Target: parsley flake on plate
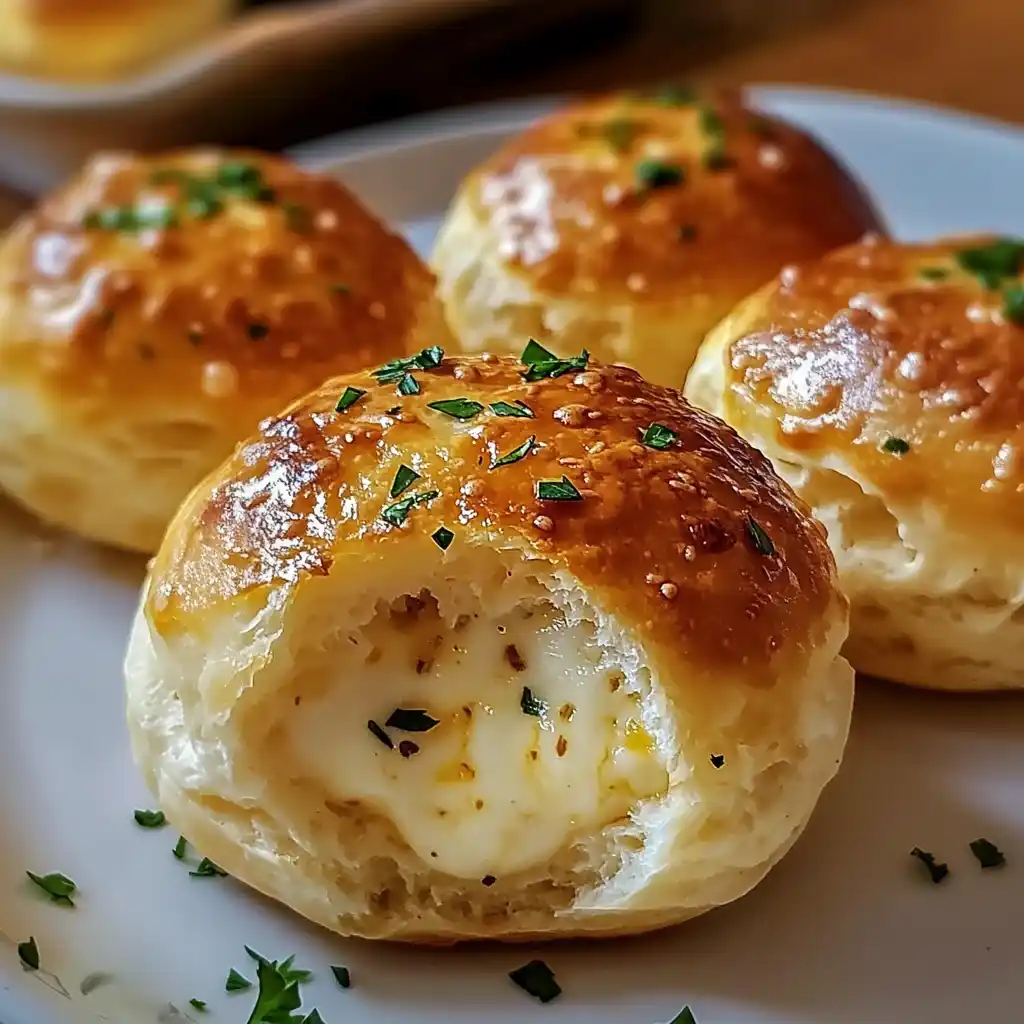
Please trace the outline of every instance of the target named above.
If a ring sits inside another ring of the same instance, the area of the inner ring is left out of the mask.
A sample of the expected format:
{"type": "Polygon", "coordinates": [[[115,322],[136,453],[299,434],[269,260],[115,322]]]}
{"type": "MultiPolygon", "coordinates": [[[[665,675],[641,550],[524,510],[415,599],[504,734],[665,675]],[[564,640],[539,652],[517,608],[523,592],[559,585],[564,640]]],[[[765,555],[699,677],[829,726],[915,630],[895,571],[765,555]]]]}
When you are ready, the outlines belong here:
{"type": "Polygon", "coordinates": [[[907,454],[910,450],[910,443],[901,437],[892,436],[887,438],[882,445],[882,450],[890,454],[901,455],[907,454]]]}
{"type": "Polygon", "coordinates": [[[348,968],[344,966],[336,966],[332,965],[330,968],[335,979],[340,987],[346,989],[351,988],[351,981],[350,972],[348,968]]]}
{"type": "Polygon", "coordinates": [[[505,402],[490,403],[490,410],[496,415],[506,417],[529,418],[534,418],[534,413],[526,403],[517,399],[513,404],[505,402]]]}
{"type": "Polygon", "coordinates": [[[510,979],[519,987],[542,1003],[549,1003],[560,995],[562,990],[555,979],[555,975],[549,966],[542,960],[533,960],[509,973],[510,979]]]}
{"type": "Polygon", "coordinates": [[[384,508],[381,513],[381,518],[392,526],[401,526],[406,520],[410,511],[415,507],[426,503],[438,497],[441,493],[436,490],[430,490],[417,495],[410,495],[384,508]]]}
{"type": "Polygon", "coordinates": [[[932,882],[937,884],[947,877],[949,873],[948,865],[945,863],[937,862],[935,856],[929,852],[923,850],[918,847],[914,847],[910,852],[910,855],[916,858],[924,865],[927,870],[932,882]]]}
{"type": "Polygon", "coordinates": [[[30,871],[26,871],[27,876],[41,889],[49,895],[52,901],[58,903],[69,906],[74,906],[72,898],[77,888],[76,883],[66,876],[58,872],[42,875],[38,875],[30,871]]]}
{"type": "Polygon", "coordinates": [[[180,835],[172,851],[174,857],[179,860],[184,860],[187,849],[187,842],[183,836],[180,835]]]}
{"type": "Polygon", "coordinates": [[[427,732],[439,725],[439,720],[433,718],[425,710],[417,709],[396,708],[388,718],[385,724],[387,727],[406,732],[427,732]]]}
{"type": "Polygon", "coordinates": [[[150,829],[163,827],[167,823],[164,813],[160,810],[154,810],[136,809],[133,816],[136,823],[140,826],[144,828],[150,829]]]}
{"type": "Polygon", "coordinates": [[[523,375],[524,379],[528,382],[555,378],[572,371],[586,369],[589,361],[589,353],[585,349],[579,355],[570,359],[560,359],[531,338],[520,357],[521,363],[527,368],[523,375]]]}
{"type": "Polygon", "coordinates": [[[746,522],[748,535],[757,553],[764,557],[773,557],[776,553],[775,545],[767,533],[754,518],[748,515],[746,522]]]}
{"type": "Polygon", "coordinates": [[[1024,286],[1018,285],[1013,285],[1006,288],[1003,293],[1003,316],[1007,321],[1016,325],[1024,325],[1024,286]]]}
{"type": "Polygon", "coordinates": [[[20,960],[28,970],[35,971],[39,969],[40,965],[40,957],[38,947],[34,937],[30,937],[27,941],[17,944],[17,950],[20,960]]]}
{"type": "Polygon", "coordinates": [[[422,350],[418,353],[410,357],[398,358],[390,361],[372,372],[373,376],[382,384],[397,383],[411,370],[428,370],[440,366],[444,355],[444,350],[438,346],[433,346],[422,350]]]}
{"type": "Polygon", "coordinates": [[[536,497],[543,501],[579,501],[583,499],[582,495],[571,481],[564,476],[559,480],[544,480],[536,482],[536,497]]]}
{"type": "Polygon", "coordinates": [[[681,1011],[674,1017],[670,1024],[696,1024],[696,1020],[689,1006],[688,1005],[683,1007],[681,1011]]]}
{"type": "Polygon", "coordinates": [[[368,730],[384,745],[390,749],[394,749],[394,743],[388,735],[377,722],[371,719],[367,724],[368,730]]]}
{"type": "Polygon", "coordinates": [[[685,176],[684,168],[679,164],[665,162],[653,159],[644,159],[637,164],[635,171],[636,182],[638,187],[645,190],[651,190],[674,186],[683,183],[685,176]]]}
{"type": "Polygon", "coordinates": [[[463,397],[451,399],[441,400],[429,403],[427,407],[459,420],[468,420],[479,414],[483,409],[483,404],[463,397]]]}
{"type": "Polygon", "coordinates": [[[996,290],[1006,278],[1015,277],[1024,266],[1024,239],[1003,237],[988,245],[968,248],[957,252],[955,258],[961,268],[977,277],[986,290],[996,290]]]}
{"type": "Polygon", "coordinates": [[[252,983],[236,970],[233,968],[230,970],[225,983],[225,991],[230,992],[238,992],[252,987],[252,983]]]}
{"type": "Polygon", "coordinates": [[[204,1001],[196,998],[192,998],[188,1000],[191,1007],[200,1012],[206,1012],[207,1008],[207,1003],[204,1001]]]}
{"type": "Polygon", "coordinates": [[[222,869],[214,862],[208,858],[203,857],[196,869],[189,872],[190,877],[227,877],[227,872],[222,869]]]}
{"type": "Polygon", "coordinates": [[[1004,854],[995,845],[985,838],[980,838],[972,841],[969,845],[972,852],[983,869],[1003,867],[1006,862],[1004,854]]]}
{"type": "Polygon", "coordinates": [[[420,478],[420,475],[409,467],[403,464],[398,469],[390,490],[390,498],[397,498],[420,478]]]}
{"type": "Polygon", "coordinates": [[[523,687],[520,704],[523,713],[534,717],[541,717],[547,711],[547,704],[543,701],[535,697],[532,691],[529,687],[523,687]]]}
{"type": "Polygon", "coordinates": [[[497,468],[515,463],[526,457],[533,448],[536,442],[536,435],[531,435],[526,441],[505,455],[495,460],[490,467],[492,470],[497,468]]]}
{"type": "Polygon", "coordinates": [[[664,450],[670,447],[678,438],[678,434],[667,426],[659,423],[652,423],[641,433],[640,440],[644,446],[658,450],[664,450]]]}
{"type": "Polygon", "coordinates": [[[397,392],[403,396],[408,396],[420,393],[421,389],[417,380],[411,374],[407,373],[398,381],[397,392]]]}
{"type": "Polygon", "coordinates": [[[950,272],[946,269],[942,267],[932,266],[925,266],[918,269],[918,277],[927,282],[937,282],[942,281],[948,278],[950,272]]]}
{"type": "Polygon", "coordinates": [[[443,552],[450,547],[456,535],[450,530],[443,526],[437,529],[431,536],[431,538],[443,552]]]}
{"type": "Polygon", "coordinates": [[[345,411],[351,407],[360,399],[368,393],[364,390],[348,386],[338,400],[334,411],[341,412],[345,411]]]}

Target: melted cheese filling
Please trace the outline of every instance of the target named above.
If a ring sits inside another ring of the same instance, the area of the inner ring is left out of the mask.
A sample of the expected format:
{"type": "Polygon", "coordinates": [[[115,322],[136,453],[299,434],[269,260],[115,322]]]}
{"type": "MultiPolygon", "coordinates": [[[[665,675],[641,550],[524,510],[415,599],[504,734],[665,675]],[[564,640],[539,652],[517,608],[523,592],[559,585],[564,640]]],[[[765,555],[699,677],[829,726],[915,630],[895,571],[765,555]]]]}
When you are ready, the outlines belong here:
{"type": "Polygon", "coordinates": [[[334,677],[300,700],[284,733],[296,766],[324,787],[331,800],[357,800],[393,821],[410,847],[429,865],[465,879],[497,876],[544,864],[568,844],[626,816],[641,799],[665,792],[668,774],[641,719],[638,693],[630,693],[622,670],[598,642],[592,622],[570,622],[547,602],[518,607],[500,618],[461,614],[453,623],[444,621],[434,600],[426,593],[417,598],[405,597],[382,609],[364,629],[342,639],[334,677]],[[422,711],[438,724],[421,731],[400,728],[396,709],[422,711]],[[367,726],[372,720],[388,739],[367,726]]]}

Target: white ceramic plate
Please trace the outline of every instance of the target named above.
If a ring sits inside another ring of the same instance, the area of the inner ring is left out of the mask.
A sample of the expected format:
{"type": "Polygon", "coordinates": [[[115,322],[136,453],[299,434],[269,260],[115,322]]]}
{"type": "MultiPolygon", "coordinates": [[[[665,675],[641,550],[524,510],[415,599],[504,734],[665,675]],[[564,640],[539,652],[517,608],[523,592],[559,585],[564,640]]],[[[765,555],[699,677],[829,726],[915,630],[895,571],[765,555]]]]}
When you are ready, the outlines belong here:
{"type": "MultiPolygon", "coordinates": [[[[0,920],[0,1021],[4,1024],[64,1024],[109,1021],[143,1024],[186,1019],[243,1024],[253,994],[225,995],[224,980],[231,966],[253,974],[242,944],[315,970],[305,1005],[318,1007],[328,1024],[518,1024],[535,1019],[581,1024],[649,1024],[669,1020],[688,1002],[700,1024],[893,1024],[1021,1021],[1024,1003],[1024,704],[1012,698],[948,698],[862,685],[846,764],[796,849],[751,896],[676,930],[633,941],[547,947],[430,951],[344,941],[312,928],[229,879],[193,878],[171,854],[173,831],[142,831],[132,822],[132,809],[151,805],[132,765],[122,721],[120,659],[142,566],[68,541],[41,553],[28,520],[8,511],[0,522],[0,920]],[[561,1000],[541,1007],[512,986],[505,974],[536,954],[549,961],[565,991],[561,1000]],[[67,872],[81,887],[76,910],[51,905],[25,880],[24,869],[67,872]],[[967,848],[979,836],[995,841],[1008,855],[1006,869],[982,872],[967,848]],[[917,844],[950,863],[951,878],[935,887],[907,854],[917,844]],[[35,935],[47,973],[24,973],[14,943],[35,935]],[[334,985],[330,964],[347,964],[354,979],[349,992],[334,985]],[[81,981],[99,971],[111,977],[84,996],[81,981]],[[191,996],[209,1001],[208,1015],[188,1010],[191,996]]],[[[936,110],[804,91],[760,90],[760,103],[814,129],[863,175],[898,233],[908,237],[969,228],[1024,232],[1019,184],[1024,178],[1024,133],[936,110]]],[[[424,250],[459,177],[503,137],[538,113],[537,106],[472,111],[306,149],[306,158],[336,167],[379,211],[401,222],[424,250]]]]}

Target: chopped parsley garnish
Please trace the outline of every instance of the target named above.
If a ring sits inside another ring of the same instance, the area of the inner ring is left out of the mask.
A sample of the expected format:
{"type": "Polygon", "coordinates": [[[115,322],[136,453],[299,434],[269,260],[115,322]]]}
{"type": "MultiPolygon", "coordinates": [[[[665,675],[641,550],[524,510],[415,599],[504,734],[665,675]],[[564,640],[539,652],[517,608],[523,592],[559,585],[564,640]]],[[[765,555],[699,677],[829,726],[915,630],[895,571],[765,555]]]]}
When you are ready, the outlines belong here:
{"type": "Polygon", "coordinates": [[[505,455],[497,459],[492,463],[490,468],[493,469],[515,463],[526,457],[533,448],[536,442],[536,435],[531,435],[526,441],[505,455]]]}
{"type": "Polygon", "coordinates": [[[263,340],[268,336],[270,329],[266,323],[260,322],[250,322],[246,328],[248,336],[252,340],[263,340]]]}
{"type": "Polygon", "coordinates": [[[667,85],[658,89],[652,100],[662,106],[684,106],[696,102],[698,95],[697,89],[691,85],[667,85]]]}
{"type": "Polygon", "coordinates": [[[147,228],[166,228],[176,226],[178,217],[172,207],[166,206],[143,207],[129,206],[115,206],[96,209],[88,212],[82,222],[84,228],[130,233],[138,232],[147,228]]]}
{"type": "Polygon", "coordinates": [[[882,448],[885,452],[892,454],[901,455],[907,454],[910,450],[910,444],[904,439],[900,437],[892,436],[887,438],[883,443],[882,448]]]}
{"type": "Polygon", "coordinates": [[[257,979],[259,988],[256,1002],[252,1010],[247,1024],[292,1024],[303,1019],[292,1016],[291,1011],[299,1009],[302,1001],[299,986],[303,978],[298,978],[290,969],[290,959],[281,965],[259,957],[257,979]]]}
{"type": "Polygon", "coordinates": [[[205,1001],[195,998],[191,998],[188,1003],[196,1010],[200,1012],[205,1012],[207,1009],[207,1004],[205,1001]]]}
{"type": "Polygon", "coordinates": [[[420,393],[421,389],[417,380],[410,374],[406,373],[398,382],[397,390],[400,395],[407,396],[420,393]]]}
{"type": "Polygon", "coordinates": [[[251,987],[252,983],[232,967],[230,970],[225,983],[225,990],[228,992],[235,992],[244,990],[251,987]]]}
{"type": "Polygon", "coordinates": [[[717,769],[721,768],[725,763],[725,756],[722,754],[710,754],[710,763],[717,769]]]}
{"type": "Polygon", "coordinates": [[[270,961],[264,956],[246,944],[243,948],[246,952],[257,964],[262,965],[272,964],[287,980],[302,983],[312,978],[312,971],[293,967],[294,953],[282,962],[270,961]]]}
{"type": "Polygon", "coordinates": [[[428,407],[456,419],[465,420],[473,418],[483,410],[483,404],[466,398],[455,398],[428,403],[428,407]]]}
{"type": "Polygon", "coordinates": [[[770,537],[755,519],[748,515],[746,523],[748,535],[757,553],[765,557],[773,557],[776,553],[776,548],[770,537]]]}
{"type": "Polygon", "coordinates": [[[520,705],[523,713],[534,717],[540,717],[547,711],[547,706],[545,702],[535,697],[533,693],[529,687],[524,687],[522,691],[520,705]]]}
{"type": "Polygon", "coordinates": [[[644,159],[638,163],[635,172],[636,182],[641,189],[648,190],[674,186],[683,182],[685,174],[684,169],[681,165],[661,161],[653,159],[644,159]]]}
{"type": "Polygon", "coordinates": [[[696,1020],[689,1006],[688,1005],[683,1007],[681,1011],[677,1015],[669,1024],[696,1024],[696,1020]]]}
{"type": "Polygon", "coordinates": [[[309,232],[311,225],[311,218],[309,209],[305,206],[292,202],[282,203],[282,210],[288,227],[293,231],[300,233],[309,232]]]}
{"type": "Polygon", "coordinates": [[[526,403],[519,400],[515,400],[514,405],[503,401],[490,404],[490,409],[495,415],[508,417],[527,418],[534,418],[534,413],[526,403]]]}
{"type": "Polygon", "coordinates": [[[187,842],[183,836],[180,835],[172,851],[174,857],[179,860],[184,860],[187,848],[187,842]]]}
{"type": "Polygon", "coordinates": [[[1008,322],[1018,325],[1024,325],[1024,285],[1013,285],[1006,288],[1003,293],[1003,316],[1008,322]]]}
{"type": "Polygon", "coordinates": [[[667,426],[659,423],[652,423],[641,433],[640,442],[647,447],[658,450],[664,450],[670,447],[678,438],[678,434],[667,426]]]}
{"type": "Polygon", "coordinates": [[[210,219],[223,209],[223,204],[220,198],[211,193],[199,191],[187,200],[186,211],[198,219],[210,219]]]}
{"type": "Polygon", "coordinates": [[[17,952],[22,963],[30,970],[38,970],[40,966],[40,956],[36,941],[34,937],[30,937],[28,941],[17,944],[17,952]]]}
{"type": "Polygon", "coordinates": [[[332,965],[330,968],[335,979],[340,987],[347,989],[351,987],[351,981],[350,972],[348,968],[344,966],[338,966],[332,965]]]}
{"type": "Polygon", "coordinates": [[[554,973],[544,961],[538,960],[532,960],[523,966],[509,973],[509,977],[516,985],[541,1002],[547,1004],[560,995],[562,991],[555,979],[554,973]]]}
{"type": "Polygon", "coordinates": [[[639,132],[642,126],[635,120],[623,117],[617,117],[605,121],[600,127],[600,134],[611,148],[619,152],[627,151],[639,132]]]}
{"type": "Polygon", "coordinates": [[[377,722],[371,719],[366,723],[369,730],[380,742],[390,749],[394,749],[394,743],[388,735],[377,722]]]}
{"type": "Polygon", "coordinates": [[[400,526],[405,522],[411,509],[439,497],[440,491],[432,490],[416,495],[410,495],[384,508],[381,513],[381,518],[393,526],[400,526]]]}
{"type": "Polygon", "coordinates": [[[720,170],[727,166],[730,162],[725,150],[725,126],[717,111],[710,107],[705,107],[701,110],[700,119],[700,126],[707,139],[707,145],[703,154],[702,162],[705,167],[711,170],[720,170]]]}
{"type": "Polygon", "coordinates": [[[189,872],[190,877],[227,877],[227,873],[214,862],[208,858],[203,857],[195,870],[189,872]]]}
{"type": "Polygon", "coordinates": [[[682,242],[691,242],[695,240],[697,236],[697,227],[693,224],[687,224],[679,227],[677,234],[678,240],[682,242]]]}
{"type": "Polygon", "coordinates": [[[421,479],[420,475],[404,464],[399,467],[390,490],[390,498],[396,498],[414,484],[416,480],[421,479]]]}
{"type": "Polygon", "coordinates": [[[558,358],[531,338],[520,357],[521,363],[528,368],[523,375],[526,381],[531,382],[543,379],[555,378],[569,372],[586,369],[589,361],[589,353],[584,349],[579,356],[567,360],[558,358]]]}
{"type": "Polygon", "coordinates": [[[240,188],[250,188],[256,185],[262,184],[262,174],[259,167],[255,164],[239,161],[228,161],[223,163],[217,168],[216,177],[217,184],[227,189],[240,188]]]}
{"type": "Polygon", "coordinates": [[[987,290],[996,290],[1004,279],[1016,276],[1024,266],[1024,239],[1004,237],[989,245],[965,249],[956,253],[957,264],[964,270],[976,276],[987,290]]]}
{"type": "Polygon", "coordinates": [[[582,500],[583,496],[575,486],[567,477],[563,476],[560,480],[544,480],[536,482],[536,497],[543,501],[577,501],[582,500]]]}
{"type": "Polygon", "coordinates": [[[417,354],[410,357],[398,358],[390,361],[371,373],[381,384],[396,383],[411,370],[428,370],[438,367],[443,361],[444,350],[436,345],[422,350],[417,354]]]}
{"type": "Polygon", "coordinates": [[[138,809],[134,811],[134,819],[138,825],[144,828],[158,828],[162,827],[167,823],[166,818],[163,812],[159,810],[150,810],[138,809]]]}
{"type": "Polygon", "coordinates": [[[995,845],[985,838],[979,838],[969,843],[969,847],[983,869],[995,868],[1004,866],[1006,862],[1004,854],[995,845]]]}
{"type": "Polygon", "coordinates": [[[936,282],[944,280],[948,277],[950,272],[943,267],[929,266],[919,268],[918,275],[923,281],[936,282]]]}
{"type": "Polygon", "coordinates": [[[325,1023],[322,1017],[319,1013],[318,1009],[314,1008],[307,1016],[302,1019],[301,1024],[325,1024],[325,1023]]]}
{"type": "Polygon", "coordinates": [[[387,727],[406,732],[413,732],[418,733],[430,731],[439,724],[439,720],[433,718],[424,709],[412,709],[396,708],[391,714],[385,723],[387,727]]]}
{"type": "Polygon", "coordinates": [[[335,406],[335,411],[342,412],[348,409],[367,393],[366,391],[349,386],[348,385],[335,406]]]}
{"type": "Polygon", "coordinates": [[[724,124],[720,116],[715,109],[709,106],[704,106],[700,113],[700,128],[706,135],[715,136],[720,136],[724,134],[724,124]]]}
{"type": "Polygon", "coordinates": [[[442,551],[447,550],[453,542],[455,536],[452,531],[442,526],[437,529],[430,537],[442,551]]]}
{"type": "Polygon", "coordinates": [[[917,858],[926,868],[933,883],[938,884],[949,874],[948,864],[937,862],[934,855],[915,846],[910,852],[911,856],[917,858]]]}
{"type": "Polygon", "coordinates": [[[52,901],[70,906],[74,906],[72,898],[77,888],[76,883],[66,876],[58,872],[42,875],[38,875],[30,871],[26,871],[27,876],[40,888],[49,895],[52,901]]]}

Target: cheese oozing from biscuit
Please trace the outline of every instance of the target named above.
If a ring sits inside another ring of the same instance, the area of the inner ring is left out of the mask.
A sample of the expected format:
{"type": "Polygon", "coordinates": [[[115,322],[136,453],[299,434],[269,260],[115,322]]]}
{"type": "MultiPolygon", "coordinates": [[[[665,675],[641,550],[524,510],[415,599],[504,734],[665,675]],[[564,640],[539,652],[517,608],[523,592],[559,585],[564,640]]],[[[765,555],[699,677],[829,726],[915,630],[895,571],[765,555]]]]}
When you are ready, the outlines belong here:
{"type": "Polygon", "coordinates": [[[392,821],[412,850],[433,867],[462,878],[500,876],[544,864],[568,845],[628,816],[642,800],[664,793],[669,781],[636,681],[646,674],[629,667],[599,640],[597,626],[587,618],[570,616],[539,596],[520,602],[501,613],[442,611],[430,591],[378,604],[372,619],[362,628],[338,639],[327,675],[299,699],[285,731],[293,765],[323,786],[332,801],[357,801],[392,821]],[[426,712],[424,732],[399,728],[401,714],[388,723],[396,709],[426,712]]]}

